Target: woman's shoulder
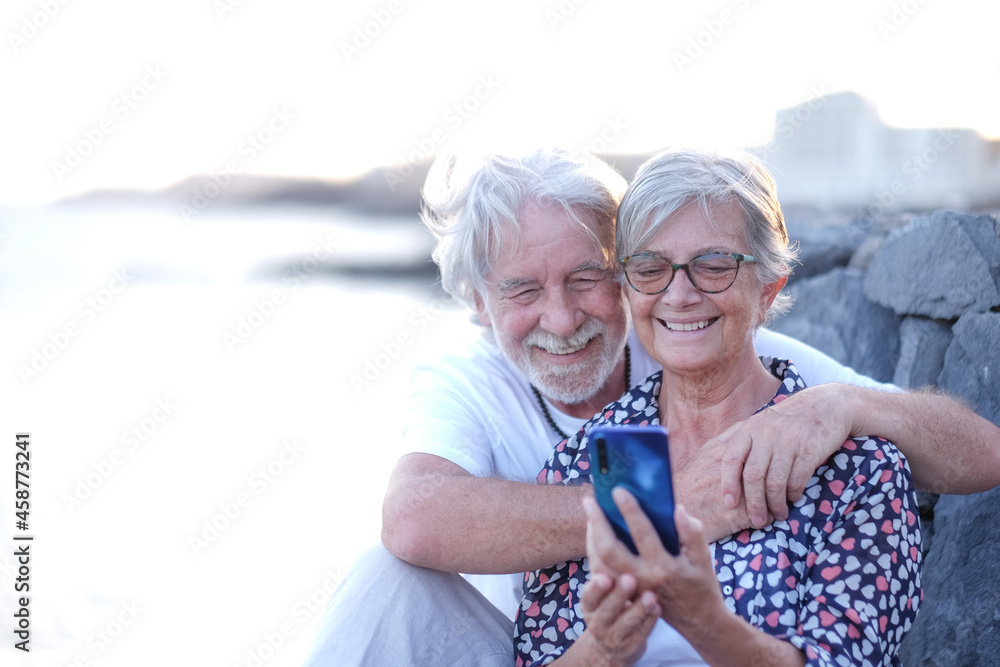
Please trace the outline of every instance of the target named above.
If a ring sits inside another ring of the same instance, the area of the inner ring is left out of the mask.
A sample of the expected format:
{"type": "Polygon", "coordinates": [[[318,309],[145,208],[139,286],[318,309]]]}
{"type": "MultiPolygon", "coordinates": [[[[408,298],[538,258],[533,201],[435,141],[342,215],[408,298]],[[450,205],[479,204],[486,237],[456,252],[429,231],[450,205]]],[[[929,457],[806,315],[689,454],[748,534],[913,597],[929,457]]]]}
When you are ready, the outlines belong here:
{"type": "Polygon", "coordinates": [[[766,407],[779,403],[795,392],[805,389],[807,386],[793,362],[779,357],[761,356],[760,361],[769,372],[776,378],[782,382],[774,398],[766,407]]]}
{"type": "MultiPolygon", "coordinates": [[[[829,471],[839,472],[842,476],[859,482],[877,469],[898,468],[905,471],[909,476],[909,467],[904,455],[893,443],[882,437],[873,435],[848,438],[843,444],[826,462],[817,472],[817,476],[830,478],[829,471]]],[[[775,357],[761,356],[761,362],[773,376],[782,381],[775,396],[767,407],[780,403],[794,393],[807,387],[792,361],[775,357]]]]}
{"type": "Polygon", "coordinates": [[[619,399],[605,408],[602,412],[595,416],[596,420],[599,416],[604,424],[621,423],[637,415],[648,413],[652,407],[654,413],[658,406],[658,402],[662,381],[662,370],[658,370],[630,389],[619,399]]]}
{"type": "Polygon", "coordinates": [[[850,480],[856,486],[871,486],[891,481],[896,474],[900,476],[894,484],[913,488],[912,474],[905,456],[890,440],[877,436],[861,436],[847,439],[837,451],[817,471],[817,476],[827,471],[826,477],[834,477],[850,480]]]}

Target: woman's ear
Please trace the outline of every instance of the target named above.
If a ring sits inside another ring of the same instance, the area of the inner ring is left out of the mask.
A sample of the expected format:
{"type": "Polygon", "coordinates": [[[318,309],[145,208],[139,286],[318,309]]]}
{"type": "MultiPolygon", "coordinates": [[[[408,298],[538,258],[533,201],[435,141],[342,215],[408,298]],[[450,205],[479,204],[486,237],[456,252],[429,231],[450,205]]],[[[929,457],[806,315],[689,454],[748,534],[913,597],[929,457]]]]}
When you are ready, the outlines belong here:
{"type": "Polygon", "coordinates": [[[766,314],[774,300],[783,288],[787,282],[787,276],[784,276],[771,283],[766,284],[760,298],[761,313],[766,314]]]}

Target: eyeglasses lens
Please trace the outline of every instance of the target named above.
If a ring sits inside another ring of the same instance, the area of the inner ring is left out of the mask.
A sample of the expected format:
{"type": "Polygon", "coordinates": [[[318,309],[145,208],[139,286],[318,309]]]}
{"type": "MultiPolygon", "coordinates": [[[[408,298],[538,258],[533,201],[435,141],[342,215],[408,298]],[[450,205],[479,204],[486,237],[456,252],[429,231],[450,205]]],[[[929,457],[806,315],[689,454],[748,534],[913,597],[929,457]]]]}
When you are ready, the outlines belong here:
{"type": "MultiPolygon", "coordinates": [[[[723,254],[710,254],[697,257],[679,268],[687,268],[689,276],[696,288],[705,292],[720,292],[729,288],[735,280],[738,270],[739,263],[735,257],[723,254]]],[[[666,260],[652,255],[640,255],[629,258],[625,267],[627,277],[631,285],[641,292],[648,294],[654,294],[663,291],[670,283],[674,274],[674,267],[666,260]]]]}

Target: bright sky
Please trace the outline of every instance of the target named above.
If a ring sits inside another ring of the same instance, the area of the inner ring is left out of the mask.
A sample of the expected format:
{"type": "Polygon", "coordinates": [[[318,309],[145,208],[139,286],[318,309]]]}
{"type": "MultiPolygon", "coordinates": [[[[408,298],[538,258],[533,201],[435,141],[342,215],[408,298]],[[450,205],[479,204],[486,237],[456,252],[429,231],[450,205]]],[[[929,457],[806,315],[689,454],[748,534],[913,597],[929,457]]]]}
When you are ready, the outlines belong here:
{"type": "Polygon", "coordinates": [[[627,0],[509,0],[500,4],[443,0],[375,0],[325,3],[300,0],[181,0],[148,4],[115,0],[7,0],[1,16],[0,88],[5,94],[0,131],[0,205],[41,203],[97,187],[162,188],[194,173],[219,171],[229,164],[243,172],[334,178],[345,177],[424,153],[481,144],[587,146],[618,152],[652,151],[667,145],[758,146],[770,137],[774,112],[825,92],[855,90],[873,102],[885,121],[903,127],[950,126],[975,128],[987,137],[1000,138],[1000,54],[995,41],[1000,5],[969,0],[848,0],[834,4],[785,0],[717,0],[710,2],[627,0]]]}

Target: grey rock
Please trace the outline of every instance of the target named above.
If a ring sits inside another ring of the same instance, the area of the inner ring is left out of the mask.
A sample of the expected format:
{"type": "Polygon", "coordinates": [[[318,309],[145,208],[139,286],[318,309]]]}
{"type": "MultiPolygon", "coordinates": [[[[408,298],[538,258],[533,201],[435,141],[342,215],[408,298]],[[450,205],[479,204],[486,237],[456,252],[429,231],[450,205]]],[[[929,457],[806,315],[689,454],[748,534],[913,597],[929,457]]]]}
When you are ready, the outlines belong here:
{"type": "Polygon", "coordinates": [[[863,292],[864,274],[856,270],[839,268],[819,276],[798,281],[787,290],[796,300],[794,309],[776,322],[772,328],[813,346],[861,373],[881,381],[891,381],[898,356],[899,330],[900,318],[890,310],[868,300],[863,292]]]}
{"type": "MultiPolygon", "coordinates": [[[[907,387],[932,384],[974,405],[979,414],[1000,425],[1000,308],[995,307],[1000,289],[1000,222],[991,217],[936,213],[894,229],[879,219],[862,228],[868,236],[855,251],[847,268],[836,268],[825,274],[801,279],[785,289],[797,299],[795,309],[777,322],[774,328],[813,345],[860,372],[907,387]]],[[[1000,665],[1000,519],[1000,488],[972,496],[938,496],[931,492],[918,494],[924,538],[924,600],[915,625],[909,632],[901,650],[902,664],[953,666],[1000,665]]],[[[939,474],[943,483],[952,484],[970,475],[978,460],[966,466],[945,461],[939,474]]]]}
{"type": "Polygon", "coordinates": [[[937,381],[938,387],[953,395],[964,398],[972,403],[978,414],[1000,426],[1000,312],[984,313],[965,313],[952,328],[953,339],[946,352],[944,367],[937,381]]]}
{"type": "Polygon", "coordinates": [[[816,227],[806,224],[789,221],[787,227],[790,241],[798,246],[799,252],[799,264],[795,266],[790,282],[822,274],[841,266],[846,266],[866,236],[866,232],[857,225],[816,227]]]}
{"type": "Polygon", "coordinates": [[[986,215],[976,217],[947,211],[938,211],[927,216],[913,219],[906,227],[891,234],[872,260],[865,281],[865,294],[875,302],[891,308],[899,314],[916,314],[941,319],[952,319],[967,311],[984,312],[1000,304],[1000,240],[996,233],[996,220],[986,215]]]}
{"type": "Polygon", "coordinates": [[[935,507],[934,548],[926,557],[923,567],[922,578],[925,596],[915,622],[904,641],[900,653],[902,664],[912,667],[924,665],[975,666],[996,664],[1000,658],[1000,560],[1000,487],[987,492],[969,496],[942,496],[935,507]]]}
{"type": "Polygon", "coordinates": [[[941,496],[935,493],[918,490],[916,491],[918,509],[921,523],[922,543],[923,551],[926,555],[932,548],[932,542],[934,534],[934,510],[937,503],[941,496]]]}
{"type": "Polygon", "coordinates": [[[869,231],[869,233],[886,234],[892,230],[904,227],[913,219],[916,214],[908,211],[888,211],[873,215],[868,210],[852,220],[853,223],[869,231]]]}
{"type": "Polygon", "coordinates": [[[916,388],[935,384],[944,365],[946,351],[952,339],[951,327],[939,321],[918,317],[905,317],[900,326],[900,355],[893,378],[893,383],[904,388],[916,388]]]}
{"type": "Polygon", "coordinates": [[[852,256],[847,266],[851,268],[863,270],[867,269],[875,255],[885,242],[887,235],[874,233],[867,236],[852,256]]]}

